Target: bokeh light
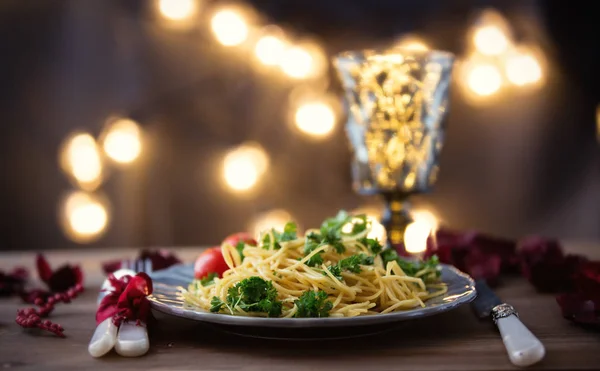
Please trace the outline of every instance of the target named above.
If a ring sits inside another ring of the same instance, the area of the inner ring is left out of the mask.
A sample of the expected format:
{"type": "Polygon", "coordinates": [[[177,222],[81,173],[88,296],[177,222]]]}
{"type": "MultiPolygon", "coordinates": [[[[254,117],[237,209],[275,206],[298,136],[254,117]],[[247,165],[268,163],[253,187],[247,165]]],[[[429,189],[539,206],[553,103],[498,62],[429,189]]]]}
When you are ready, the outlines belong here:
{"type": "Polygon", "coordinates": [[[502,76],[498,68],[491,64],[474,64],[469,66],[466,75],[466,84],[471,91],[477,95],[483,97],[492,95],[499,91],[502,85],[502,76]]]}
{"type": "Polygon", "coordinates": [[[170,21],[181,21],[189,19],[193,17],[197,12],[197,0],[158,0],[158,9],[162,17],[170,21]]]}
{"type": "Polygon", "coordinates": [[[283,209],[274,209],[263,213],[256,215],[252,220],[248,226],[248,230],[254,237],[258,239],[261,233],[269,230],[273,228],[277,230],[282,231],[286,223],[294,220],[291,214],[287,211],[283,209]]]}
{"type": "Polygon", "coordinates": [[[81,191],[73,191],[62,199],[60,207],[60,219],[63,230],[66,236],[73,241],[80,243],[87,243],[92,242],[100,238],[106,230],[109,223],[110,215],[107,201],[102,197],[94,194],[81,191]]]}
{"type": "Polygon", "coordinates": [[[286,49],[286,42],[280,37],[276,35],[272,34],[266,34],[261,37],[257,42],[254,49],[257,59],[263,64],[269,66],[273,66],[278,64],[282,58],[285,53],[286,49]]]}
{"type": "Polygon", "coordinates": [[[313,43],[302,43],[291,47],[286,50],[281,57],[279,65],[284,73],[291,78],[296,79],[306,79],[316,77],[321,75],[324,73],[326,66],[326,60],[324,55],[322,49],[313,43]]]}
{"type": "Polygon", "coordinates": [[[508,50],[510,43],[509,39],[500,26],[494,25],[485,25],[476,29],[473,35],[473,43],[478,52],[484,55],[495,56],[500,55],[508,50]]]}
{"type": "Polygon", "coordinates": [[[411,35],[407,35],[400,38],[398,42],[396,43],[396,47],[407,50],[422,51],[427,51],[431,48],[420,38],[416,36],[411,35]]]}
{"type": "Polygon", "coordinates": [[[300,104],[297,108],[294,116],[294,120],[297,128],[304,133],[316,137],[324,137],[332,133],[336,123],[336,114],[334,108],[326,101],[310,101],[300,104]]]}
{"type": "Polygon", "coordinates": [[[131,163],[139,157],[142,149],[142,134],[139,125],[133,120],[122,118],[110,119],[106,129],[102,136],[102,143],[104,150],[108,157],[118,163],[124,164],[131,163]]]}
{"type": "Polygon", "coordinates": [[[257,144],[251,143],[242,145],[232,150],[226,154],[223,163],[223,173],[224,179],[229,188],[238,192],[243,192],[251,190],[259,182],[260,178],[266,171],[269,165],[269,157],[263,148],[257,144]]]}
{"type": "Polygon", "coordinates": [[[236,46],[241,44],[248,39],[249,29],[246,19],[242,13],[234,9],[222,9],[213,14],[211,21],[211,28],[218,42],[225,46],[236,46]]]}
{"type": "Polygon", "coordinates": [[[432,231],[432,227],[427,221],[423,220],[417,220],[407,225],[404,235],[404,245],[407,252],[411,254],[419,254],[425,251],[427,246],[427,240],[432,231]]]}
{"type": "Polygon", "coordinates": [[[510,54],[505,61],[505,70],[508,81],[515,85],[520,86],[535,84],[541,81],[543,74],[541,64],[534,54],[530,52],[518,51],[510,54]]]}
{"type": "Polygon", "coordinates": [[[424,209],[411,210],[410,214],[413,221],[417,221],[427,223],[432,231],[436,231],[439,226],[439,221],[437,216],[432,212],[428,210],[424,209]]]}
{"type": "MultiPolygon", "coordinates": [[[[368,206],[364,206],[356,209],[351,212],[354,215],[366,214],[367,220],[371,225],[371,229],[367,236],[368,238],[377,239],[380,243],[385,244],[387,241],[387,232],[384,226],[380,221],[381,217],[381,208],[372,205],[368,206]]],[[[349,227],[344,226],[345,229],[349,227]]]]}
{"type": "Polygon", "coordinates": [[[74,133],[66,139],[60,151],[60,162],[62,169],[76,181],[78,186],[86,190],[95,190],[101,183],[103,179],[103,172],[101,155],[97,144],[94,138],[88,133],[74,133]]]}

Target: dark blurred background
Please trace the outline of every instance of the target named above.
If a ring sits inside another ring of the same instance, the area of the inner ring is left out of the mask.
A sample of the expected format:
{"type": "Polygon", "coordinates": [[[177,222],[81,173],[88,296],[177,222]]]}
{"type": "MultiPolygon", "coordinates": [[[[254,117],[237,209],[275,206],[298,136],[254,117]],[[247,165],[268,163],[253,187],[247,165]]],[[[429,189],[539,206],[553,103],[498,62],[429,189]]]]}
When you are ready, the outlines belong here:
{"type": "MultiPolygon", "coordinates": [[[[232,231],[246,229],[260,214],[275,209],[283,209],[305,226],[311,226],[342,208],[380,207],[379,199],[357,196],[351,188],[350,151],[344,132],[345,113],[340,112],[333,133],[319,140],[299,132],[290,121],[289,93],[302,83],[293,82],[281,74],[260,68],[245,47],[227,48],[217,42],[210,30],[208,13],[221,2],[202,1],[190,27],[173,28],[162,21],[152,0],[3,0],[0,4],[1,61],[0,112],[4,121],[0,144],[0,201],[3,211],[0,250],[65,248],[83,246],[60,226],[61,199],[75,186],[58,162],[63,141],[77,129],[102,138],[108,117],[119,115],[134,119],[143,130],[142,151],[138,159],[124,167],[105,163],[103,184],[95,190],[109,202],[107,226],[84,246],[153,246],[213,244],[232,231]],[[269,168],[249,193],[235,192],[224,184],[221,167],[224,155],[233,147],[249,141],[259,143],[270,157],[269,168]]],[[[470,228],[512,237],[535,233],[564,238],[600,239],[600,153],[596,129],[596,108],[600,100],[598,25],[592,6],[583,1],[550,1],[382,0],[255,0],[244,3],[255,10],[255,23],[276,24],[298,39],[310,35],[329,57],[340,51],[393,44],[405,34],[416,35],[433,48],[451,51],[463,60],[469,54],[470,32],[481,9],[492,7],[506,18],[515,42],[536,46],[543,57],[543,81],[535,88],[504,87],[483,103],[470,101],[456,72],[440,175],[434,192],[414,198],[415,207],[431,211],[442,223],[457,228],[470,228]]],[[[315,83],[342,97],[332,67],[315,83]]]]}

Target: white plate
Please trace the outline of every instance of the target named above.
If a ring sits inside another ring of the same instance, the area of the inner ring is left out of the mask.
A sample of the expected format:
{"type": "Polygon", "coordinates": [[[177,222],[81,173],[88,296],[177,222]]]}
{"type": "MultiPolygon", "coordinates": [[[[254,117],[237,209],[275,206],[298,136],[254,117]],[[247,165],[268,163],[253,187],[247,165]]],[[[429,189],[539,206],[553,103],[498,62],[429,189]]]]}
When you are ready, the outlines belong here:
{"type": "Polygon", "coordinates": [[[238,328],[235,332],[239,332],[239,327],[270,328],[301,328],[350,327],[368,325],[386,324],[429,316],[446,312],[475,299],[476,293],[474,282],[472,278],[453,267],[441,264],[441,278],[448,286],[448,293],[425,302],[426,306],[404,311],[400,311],[384,314],[342,318],[270,318],[237,316],[213,313],[199,308],[193,308],[185,304],[179,292],[179,287],[186,287],[193,279],[193,265],[176,265],[164,270],[152,273],[154,292],[149,298],[153,309],[166,314],[198,321],[221,325],[232,326],[238,328]]]}

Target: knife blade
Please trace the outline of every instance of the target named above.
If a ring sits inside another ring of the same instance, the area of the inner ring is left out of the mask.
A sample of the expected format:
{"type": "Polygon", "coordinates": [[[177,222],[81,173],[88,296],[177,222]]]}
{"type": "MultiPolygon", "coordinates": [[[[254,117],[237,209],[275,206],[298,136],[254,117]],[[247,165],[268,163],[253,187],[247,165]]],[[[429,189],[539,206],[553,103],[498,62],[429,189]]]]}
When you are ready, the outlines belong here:
{"type": "Polygon", "coordinates": [[[510,360],[514,365],[523,367],[532,365],[542,360],[545,355],[545,349],[543,345],[540,341],[520,320],[517,313],[511,305],[504,303],[491,289],[484,280],[475,280],[477,295],[471,306],[478,318],[492,318],[497,326],[499,330],[510,360]]]}

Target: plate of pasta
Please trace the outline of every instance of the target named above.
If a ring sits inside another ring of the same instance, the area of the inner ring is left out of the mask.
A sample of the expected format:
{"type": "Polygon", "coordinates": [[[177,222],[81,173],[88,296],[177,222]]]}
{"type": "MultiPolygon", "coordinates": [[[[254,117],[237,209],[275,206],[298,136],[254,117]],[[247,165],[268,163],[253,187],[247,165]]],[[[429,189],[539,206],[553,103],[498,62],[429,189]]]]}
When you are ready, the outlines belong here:
{"type": "Polygon", "coordinates": [[[159,312],[218,325],[261,328],[307,328],[340,327],[386,324],[428,316],[448,311],[475,298],[476,292],[472,278],[449,265],[440,264],[435,256],[425,260],[409,259],[398,256],[394,249],[384,248],[378,240],[369,237],[370,224],[366,215],[351,215],[342,211],[334,217],[326,219],[319,228],[309,229],[303,234],[299,233],[295,223],[289,221],[282,230],[271,229],[262,233],[257,240],[249,238],[226,239],[217,250],[224,263],[224,272],[198,272],[198,265],[181,264],[153,274],[154,291],[150,298],[152,308],[159,312]]]}

